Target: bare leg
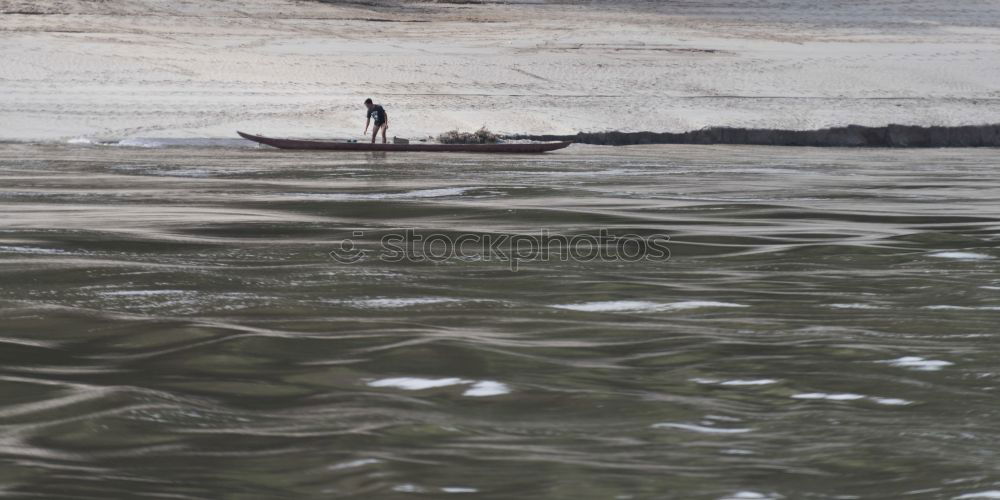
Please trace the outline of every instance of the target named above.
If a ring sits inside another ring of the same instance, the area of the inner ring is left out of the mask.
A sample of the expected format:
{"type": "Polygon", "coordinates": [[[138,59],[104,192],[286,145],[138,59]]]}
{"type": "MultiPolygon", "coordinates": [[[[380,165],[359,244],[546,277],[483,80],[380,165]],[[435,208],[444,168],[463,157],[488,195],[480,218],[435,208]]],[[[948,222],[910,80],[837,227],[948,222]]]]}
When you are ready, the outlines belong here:
{"type": "Polygon", "coordinates": [[[382,132],[383,144],[387,143],[386,142],[386,134],[387,126],[385,125],[384,124],[381,128],[382,132]]]}
{"type": "Polygon", "coordinates": [[[378,132],[378,131],[380,127],[375,127],[373,131],[373,133],[371,143],[374,144],[376,140],[378,132]]]}

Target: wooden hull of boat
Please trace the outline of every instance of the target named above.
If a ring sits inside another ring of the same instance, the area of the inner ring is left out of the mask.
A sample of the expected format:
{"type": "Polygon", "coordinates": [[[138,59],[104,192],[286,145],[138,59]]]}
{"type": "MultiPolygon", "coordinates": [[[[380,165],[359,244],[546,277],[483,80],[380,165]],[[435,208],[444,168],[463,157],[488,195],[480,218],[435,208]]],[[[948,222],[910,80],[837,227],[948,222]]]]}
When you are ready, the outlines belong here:
{"type": "Polygon", "coordinates": [[[237,131],[240,136],[246,139],[270,146],[282,149],[313,150],[344,151],[387,151],[410,152],[463,152],[486,153],[542,153],[564,148],[571,144],[570,142],[535,143],[513,144],[426,144],[422,143],[400,144],[387,144],[360,142],[355,143],[273,138],[249,134],[237,131]]]}

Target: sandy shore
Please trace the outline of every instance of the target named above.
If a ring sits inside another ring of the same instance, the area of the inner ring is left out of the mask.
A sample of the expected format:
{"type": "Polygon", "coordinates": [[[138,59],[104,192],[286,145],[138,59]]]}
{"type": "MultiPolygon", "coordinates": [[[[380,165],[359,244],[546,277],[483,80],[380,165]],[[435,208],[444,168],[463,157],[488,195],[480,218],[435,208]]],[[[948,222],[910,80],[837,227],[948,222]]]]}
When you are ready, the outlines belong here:
{"type": "Polygon", "coordinates": [[[113,139],[132,137],[230,137],[234,130],[314,137],[357,137],[364,126],[363,98],[372,96],[390,111],[392,135],[420,136],[485,126],[502,133],[555,134],[603,130],[680,132],[709,126],[808,129],[855,124],[963,125],[1000,122],[1000,3],[983,1],[790,2],[773,0],[509,5],[405,2],[333,3],[284,0],[201,1],[133,0],[0,0],[0,139],[28,140],[113,139]]]}

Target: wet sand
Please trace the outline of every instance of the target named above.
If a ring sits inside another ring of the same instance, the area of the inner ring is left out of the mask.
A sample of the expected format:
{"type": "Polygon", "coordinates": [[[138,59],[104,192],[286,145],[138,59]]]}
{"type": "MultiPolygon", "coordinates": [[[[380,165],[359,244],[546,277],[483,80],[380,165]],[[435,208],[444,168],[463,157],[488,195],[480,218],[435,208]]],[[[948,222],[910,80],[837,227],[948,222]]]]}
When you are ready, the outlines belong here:
{"type": "Polygon", "coordinates": [[[234,130],[308,137],[359,137],[363,127],[362,99],[372,95],[391,112],[391,134],[414,137],[485,126],[502,133],[561,134],[610,130],[680,132],[714,126],[803,130],[848,125],[884,126],[890,123],[949,126],[1000,122],[1000,5],[980,1],[796,2],[630,2],[497,4],[392,2],[346,4],[282,0],[258,0],[178,3],[159,0],[109,2],[0,0],[0,139],[65,141],[73,138],[114,139],[141,137],[231,137],[234,130]]]}

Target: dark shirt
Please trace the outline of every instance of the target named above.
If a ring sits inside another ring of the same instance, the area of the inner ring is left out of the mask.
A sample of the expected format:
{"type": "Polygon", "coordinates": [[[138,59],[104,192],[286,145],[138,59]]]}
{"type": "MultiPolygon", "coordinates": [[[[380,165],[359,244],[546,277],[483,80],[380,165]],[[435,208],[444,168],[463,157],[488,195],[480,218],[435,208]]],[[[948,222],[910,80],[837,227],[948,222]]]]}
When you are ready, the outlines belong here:
{"type": "Polygon", "coordinates": [[[386,113],[384,109],[381,105],[375,105],[367,111],[367,118],[373,119],[374,123],[384,123],[386,120],[386,113]]]}

